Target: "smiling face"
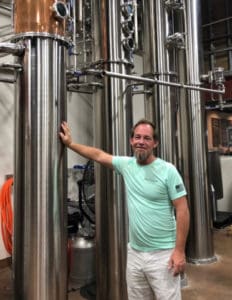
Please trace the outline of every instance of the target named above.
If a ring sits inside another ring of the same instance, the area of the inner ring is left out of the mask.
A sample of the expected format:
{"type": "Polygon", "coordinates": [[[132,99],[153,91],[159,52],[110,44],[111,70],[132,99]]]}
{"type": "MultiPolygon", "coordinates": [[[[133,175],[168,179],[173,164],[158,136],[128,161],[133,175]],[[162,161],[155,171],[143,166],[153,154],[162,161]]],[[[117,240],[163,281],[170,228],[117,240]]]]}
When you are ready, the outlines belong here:
{"type": "Polygon", "coordinates": [[[132,147],[133,151],[138,163],[143,165],[151,163],[155,158],[154,154],[153,153],[153,149],[157,147],[158,143],[158,141],[154,140],[154,132],[152,126],[148,124],[140,124],[134,129],[134,133],[130,140],[130,143],[132,147]]]}

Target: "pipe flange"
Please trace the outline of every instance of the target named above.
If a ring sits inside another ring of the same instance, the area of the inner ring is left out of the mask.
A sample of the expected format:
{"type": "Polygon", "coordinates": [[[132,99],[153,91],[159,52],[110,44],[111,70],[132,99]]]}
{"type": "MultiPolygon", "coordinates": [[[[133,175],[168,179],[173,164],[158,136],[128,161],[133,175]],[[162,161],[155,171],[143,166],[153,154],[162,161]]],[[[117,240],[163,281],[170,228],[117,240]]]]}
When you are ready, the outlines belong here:
{"type": "Polygon", "coordinates": [[[69,11],[67,5],[62,1],[57,1],[52,5],[52,9],[54,13],[55,17],[56,18],[62,20],[67,19],[69,16],[69,11]]]}

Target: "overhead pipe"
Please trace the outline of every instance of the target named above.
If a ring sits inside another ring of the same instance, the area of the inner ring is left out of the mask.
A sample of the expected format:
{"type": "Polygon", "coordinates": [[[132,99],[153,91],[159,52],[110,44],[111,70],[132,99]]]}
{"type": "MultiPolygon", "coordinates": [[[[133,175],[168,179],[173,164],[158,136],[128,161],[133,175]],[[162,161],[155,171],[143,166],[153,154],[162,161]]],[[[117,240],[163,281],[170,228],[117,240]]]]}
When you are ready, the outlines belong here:
{"type": "Polygon", "coordinates": [[[26,300],[62,300],[67,299],[67,244],[66,171],[67,167],[65,150],[58,136],[61,121],[67,119],[66,98],[66,63],[65,18],[67,13],[65,1],[41,0],[15,0],[14,7],[14,27],[15,31],[14,42],[23,42],[25,49],[24,54],[16,58],[16,63],[22,65],[23,71],[17,79],[15,110],[14,196],[15,201],[14,210],[14,236],[13,259],[14,287],[14,298],[26,300]]]}
{"type": "Polygon", "coordinates": [[[219,20],[208,23],[202,25],[203,28],[206,27],[220,23],[227,21],[230,21],[232,18],[232,17],[226,17],[228,18],[223,18],[219,20]]]}
{"type": "MultiPolygon", "coordinates": [[[[148,83],[148,84],[169,86],[178,88],[183,89],[199,91],[206,92],[211,92],[217,94],[223,94],[225,93],[225,89],[223,85],[219,85],[219,89],[212,89],[200,87],[196,85],[185,84],[173,82],[165,81],[157,79],[145,78],[147,77],[131,75],[113,72],[105,70],[91,69],[86,69],[82,71],[85,73],[98,76],[106,76],[118,78],[123,79],[128,79],[136,81],[143,83],[148,83]]],[[[154,77],[156,76],[154,73],[154,77]]]]}

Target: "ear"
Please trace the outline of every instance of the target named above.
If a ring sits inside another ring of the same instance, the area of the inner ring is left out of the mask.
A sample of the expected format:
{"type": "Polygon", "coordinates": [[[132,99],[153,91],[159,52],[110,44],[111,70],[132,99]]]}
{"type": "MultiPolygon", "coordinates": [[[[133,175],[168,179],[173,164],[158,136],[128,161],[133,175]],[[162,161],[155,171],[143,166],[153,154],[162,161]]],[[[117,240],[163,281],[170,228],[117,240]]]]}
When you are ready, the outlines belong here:
{"type": "Polygon", "coordinates": [[[154,147],[153,145],[154,150],[159,144],[159,141],[154,141],[154,147]]]}

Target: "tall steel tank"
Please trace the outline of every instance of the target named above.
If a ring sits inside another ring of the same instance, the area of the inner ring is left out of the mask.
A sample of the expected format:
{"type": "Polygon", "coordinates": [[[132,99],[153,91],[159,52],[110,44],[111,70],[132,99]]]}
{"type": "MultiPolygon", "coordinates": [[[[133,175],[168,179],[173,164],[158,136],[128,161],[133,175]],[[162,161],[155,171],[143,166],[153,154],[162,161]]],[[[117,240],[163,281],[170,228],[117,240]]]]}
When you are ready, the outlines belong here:
{"type": "Polygon", "coordinates": [[[66,192],[66,154],[58,136],[61,121],[66,119],[66,44],[64,39],[65,29],[65,18],[67,13],[65,1],[55,1],[33,0],[29,1],[16,0],[14,4],[14,25],[15,33],[14,42],[21,43],[25,46],[25,53],[17,58],[17,63],[21,64],[23,70],[17,79],[15,102],[15,132],[14,183],[14,199],[15,199],[13,268],[14,272],[14,298],[18,300],[62,300],[67,299],[67,231],[66,192]]]}
{"type": "MultiPolygon", "coordinates": [[[[182,175],[187,188],[191,217],[191,226],[188,240],[187,253],[189,261],[196,263],[207,263],[215,261],[212,233],[212,224],[211,205],[208,193],[208,183],[207,172],[205,130],[203,104],[203,100],[199,91],[188,89],[176,90],[162,85],[153,87],[153,95],[146,95],[146,115],[157,123],[160,135],[159,155],[163,158],[176,164],[182,175]]],[[[158,74],[159,78],[169,81],[187,82],[196,86],[200,85],[201,66],[200,31],[200,0],[164,1],[160,0],[154,1],[144,1],[144,14],[148,16],[144,22],[144,43],[147,50],[144,54],[144,72],[152,72],[153,75],[158,74]]]]}

